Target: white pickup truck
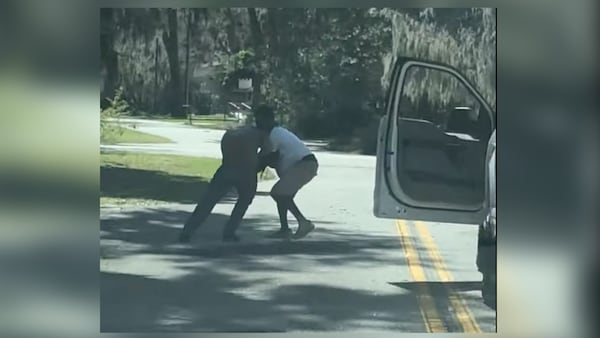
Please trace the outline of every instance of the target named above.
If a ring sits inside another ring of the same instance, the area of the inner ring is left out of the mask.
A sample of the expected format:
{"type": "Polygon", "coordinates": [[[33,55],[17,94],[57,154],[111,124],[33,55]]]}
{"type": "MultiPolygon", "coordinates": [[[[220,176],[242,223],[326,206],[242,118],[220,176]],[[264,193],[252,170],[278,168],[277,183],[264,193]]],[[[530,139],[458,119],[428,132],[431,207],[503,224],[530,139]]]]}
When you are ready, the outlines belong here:
{"type": "Polygon", "coordinates": [[[477,257],[474,261],[483,276],[482,294],[485,304],[496,309],[496,112],[466,78],[453,67],[433,62],[400,57],[395,63],[389,88],[385,115],[380,122],[378,137],[376,175],[374,198],[374,215],[379,218],[414,220],[445,223],[452,227],[467,224],[479,227],[479,233],[477,257]]]}

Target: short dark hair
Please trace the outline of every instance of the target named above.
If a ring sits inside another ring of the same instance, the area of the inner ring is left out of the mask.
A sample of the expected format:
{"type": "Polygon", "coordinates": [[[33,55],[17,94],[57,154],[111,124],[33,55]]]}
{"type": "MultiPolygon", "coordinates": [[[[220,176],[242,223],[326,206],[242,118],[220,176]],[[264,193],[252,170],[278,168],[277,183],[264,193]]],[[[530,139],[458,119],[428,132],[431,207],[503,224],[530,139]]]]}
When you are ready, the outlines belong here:
{"type": "Polygon", "coordinates": [[[258,106],[257,107],[254,111],[254,116],[265,120],[269,120],[273,121],[275,117],[274,110],[271,106],[264,104],[258,106]]]}

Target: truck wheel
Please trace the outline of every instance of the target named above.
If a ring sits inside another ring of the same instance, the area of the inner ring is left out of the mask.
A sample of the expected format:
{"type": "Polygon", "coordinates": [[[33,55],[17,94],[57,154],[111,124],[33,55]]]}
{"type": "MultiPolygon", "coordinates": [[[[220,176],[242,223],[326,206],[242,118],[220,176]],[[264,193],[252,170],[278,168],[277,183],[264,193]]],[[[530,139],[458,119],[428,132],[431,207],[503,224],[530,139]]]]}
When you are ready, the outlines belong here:
{"type": "Polygon", "coordinates": [[[496,311],[496,297],[497,289],[496,276],[496,272],[492,273],[487,273],[483,274],[483,279],[482,296],[484,303],[492,309],[496,311]]]}
{"type": "Polygon", "coordinates": [[[480,225],[479,229],[477,249],[477,257],[476,262],[478,270],[483,275],[482,288],[482,296],[484,303],[492,309],[496,310],[496,292],[497,288],[496,281],[496,265],[497,261],[496,250],[496,240],[486,232],[484,226],[480,225]]]}

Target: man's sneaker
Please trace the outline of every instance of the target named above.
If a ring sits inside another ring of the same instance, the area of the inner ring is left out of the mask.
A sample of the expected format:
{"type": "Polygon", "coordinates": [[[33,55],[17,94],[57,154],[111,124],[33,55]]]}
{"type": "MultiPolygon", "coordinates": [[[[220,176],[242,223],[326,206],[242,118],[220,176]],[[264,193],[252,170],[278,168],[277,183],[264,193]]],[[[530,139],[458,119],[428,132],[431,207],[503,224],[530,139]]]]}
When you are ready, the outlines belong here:
{"type": "Polygon", "coordinates": [[[299,239],[303,238],[309,234],[309,233],[315,229],[315,225],[312,222],[308,221],[301,221],[303,222],[299,222],[299,225],[297,230],[293,237],[295,239],[299,239]]]}
{"type": "Polygon", "coordinates": [[[268,234],[268,238],[275,238],[288,239],[292,237],[293,235],[292,230],[288,228],[286,229],[281,229],[269,235],[268,234]]]}

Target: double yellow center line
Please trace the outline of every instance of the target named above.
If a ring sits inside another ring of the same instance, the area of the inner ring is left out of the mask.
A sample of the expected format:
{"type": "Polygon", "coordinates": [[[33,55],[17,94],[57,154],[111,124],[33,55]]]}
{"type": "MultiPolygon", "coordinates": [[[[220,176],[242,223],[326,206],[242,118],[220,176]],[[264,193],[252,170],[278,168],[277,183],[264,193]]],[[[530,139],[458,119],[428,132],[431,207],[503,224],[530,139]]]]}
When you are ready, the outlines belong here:
{"type": "MultiPolygon", "coordinates": [[[[406,221],[397,220],[397,228],[400,236],[400,240],[408,263],[408,267],[412,278],[417,284],[417,296],[421,313],[425,323],[428,332],[437,333],[448,332],[448,328],[444,323],[440,316],[430,289],[426,283],[427,279],[424,269],[421,265],[419,255],[411,238],[411,231],[406,221]]],[[[437,247],[429,231],[423,222],[416,221],[414,224],[423,245],[441,282],[451,282],[454,280],[451,273],[449,272],[437,247]]],[[[472,333],[480,333],[481,331],[471,312],[459,293],[449,285],[445,285],[448,297],[449,304],[453,308],[455,316],[461,327],[463,332],[472,333]]]]}

